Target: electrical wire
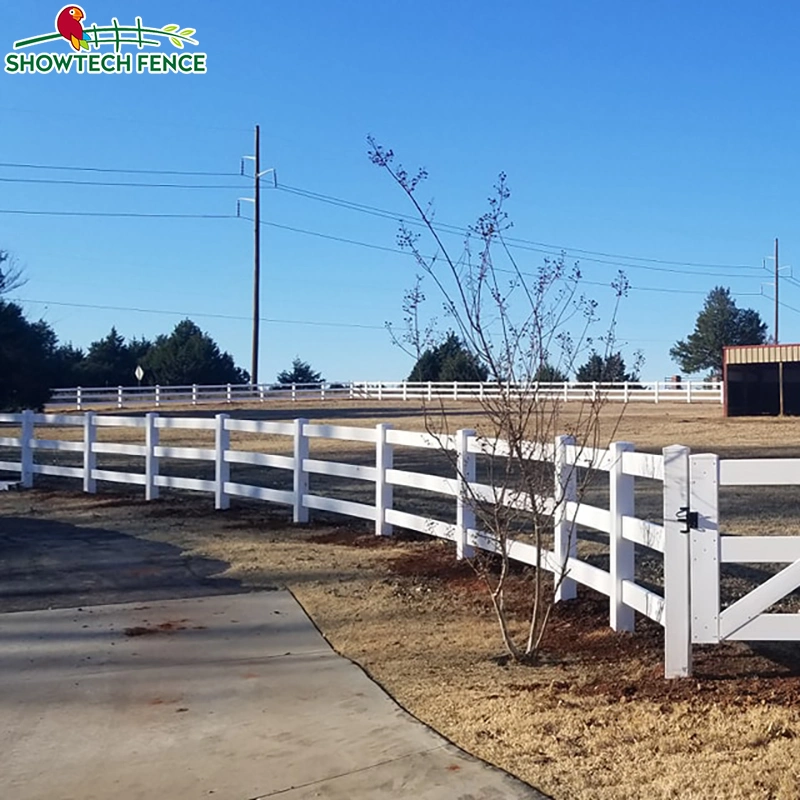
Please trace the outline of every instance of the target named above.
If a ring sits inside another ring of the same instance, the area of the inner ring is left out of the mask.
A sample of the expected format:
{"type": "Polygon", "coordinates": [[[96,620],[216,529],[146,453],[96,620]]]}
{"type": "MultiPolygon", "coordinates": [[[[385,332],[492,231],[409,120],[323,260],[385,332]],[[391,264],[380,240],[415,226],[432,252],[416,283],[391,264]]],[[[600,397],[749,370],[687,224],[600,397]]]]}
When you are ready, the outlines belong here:
{"type": "Polygon", "coordinates": [[[138,218],[183,219],[239,219],[236,214],[208,214],[174,213],[130,212],[96,212],[74,211],[53,211],[10,209],[0,209],[0,214],[35,216],[50,216],[63,217],[138,218]]]}
{"type": "Polygon", "coordinates": [[[206,177],[241,177],[240,173],[230,172],[198,171],[164,170],[135,168],[105,168],[82,166],[39,164],[10,162],[0,162],[0,167],[7,168],[39,170],[68,171],[121,174],[164,175],[206,177]]]}
{"type": "MultiPolygon", "coordinates": [[[[94,304],[24,298],[15,298],[15,302],[97,310],[160,314],[174,316],[213,318],[219,319],[252,321],[252,316],[222,314],[210,312],[196,312],[121,306],[94,304]]],[[[301,320],[282,319],[259,317],[260,322],[275,324],[292,324],[296,325],[381,330],[385,329],[384,325],[371,325],[355,323],[347,323],[301,320]]]]}
{"type": "MultiPolygon", "coordinates": [[[[634,256],[546,243],[513,236],[505,236],[506,242],[513,247],[555,257],[563,253],[577,254],[585,261],[630,269],[638,269],[677,274],[701,275],[723,277],[737,277],[726,273],[697,272],[698,269],[731,270],[760,270],[764,267],[738,264],[725,264],[671,260],[640,256],[634,256]],[[680,266],[695,268],[691,270],[667,269],[680,266]]],[[[221,172],[109,168],[9,162],[0,162],[0,167],[16,169],[55,170],[120,174],[239,177],[236,173],[221,172]]],[[[288,185],[277,185],[277,190],[301,197],[384,218],[416,225],[424,225],[422,221],[411,216],[325,194],[288,185]]],[[[156,188],[240,188],[232,186],[200,186],[177,184],[136,184],[119,182],[95,183],[87,181],[78,181],[68,185],[79,184],[113,186],[136,186],[156,188]]],[[[434,227],[438,230],[464,236],[467,232],[466,228],[437,222],[434,227]]],[[[0,178],[7,182],[38,183],[69,183],[44,179],[0,178]]]]}
{"type": "Polygon", "coordinates": [[[201,189],[234,189],[241,190],[246,187],[242,185],[167,183],[154,183],[76,180],[60,179],[31,179],[0,177],[0,182],[7,183],[23,183],[27,185],[58,185],[127,188],[142,188],[201,189]]]}

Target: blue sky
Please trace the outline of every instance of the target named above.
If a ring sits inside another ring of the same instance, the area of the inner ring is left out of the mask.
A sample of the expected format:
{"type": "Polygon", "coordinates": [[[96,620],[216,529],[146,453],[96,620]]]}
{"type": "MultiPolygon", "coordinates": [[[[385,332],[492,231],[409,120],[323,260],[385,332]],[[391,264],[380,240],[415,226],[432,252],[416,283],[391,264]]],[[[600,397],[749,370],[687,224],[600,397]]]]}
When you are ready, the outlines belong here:
{"type": "MultiPolygon", "coordinates": [[[[632,288],[620,311],[618,330],[627,358],[640,348],[646,359],[642,377],[659,379],[676,372],[668,347],[690,332],[705,294],[718,283],[732,288],[740,305],[756,308],[772,325],[771,277],[761,266],[780,236],[782,264],[792,264],[797,244],[800,116],[797,112],[800,10],[794,2],[621,2],[357,2],[83,2],[88,22],[106,26],[115,15],[124,25],[140,14],[146,25],[192,27],[209,62],[207,75],[0,75],[0,163],[136,170],[222,173],[213,177],[0,168],[0,210],[107,212],[235,216],[238,198],[251,194],[252,183],[238,176],[241,156],[252,152],[254,123],[262,125],[262,166],[277,168],[279,184],[407,214],[410,210],[398,190],[366,157],[366,135],[372,133],[410,167],[425,165],[431,175],[420,196],[434,200],[438,220],[465,226],[481,213],[498,171],[508,173],[513,234],[579,260],[588,288],[606,312],[613,300],[608,285],[622,262],[632,288]],[[57,180],[192,184],[200,188],[135,187],[33,183],[57,180]]],[[[124,336],[156,336],[188,314],[249,368],[253,225],[242,219],[67,217],[0,213],[0,247],[10,250],[25,268],[29,283],[16,294],[31,315],[49,320],[62,340],[84,347],[115,325],[124,336]]],[[[398,379],[412,366],[383,329],[384,322],[401,320],[403,293],[416,273],[410,257],[316,235],[394,248],[397,223],[283,191],[264,190],[262,317],[261,345],[260,378],[270,380],[298,354],[331,379],[398,379]]],[[[2,53],[18,39],[50,31],[61,4],[34,1],[5,8],[2,53]]],[[[800,340],[800,285],[785,271],[781,283],[781,341],[800,340]]],[[[522,268],[537,268],[543,253],[518,251],[522,268]]],[[[66,41],[39,49],[68,52],[66,41]]]]}

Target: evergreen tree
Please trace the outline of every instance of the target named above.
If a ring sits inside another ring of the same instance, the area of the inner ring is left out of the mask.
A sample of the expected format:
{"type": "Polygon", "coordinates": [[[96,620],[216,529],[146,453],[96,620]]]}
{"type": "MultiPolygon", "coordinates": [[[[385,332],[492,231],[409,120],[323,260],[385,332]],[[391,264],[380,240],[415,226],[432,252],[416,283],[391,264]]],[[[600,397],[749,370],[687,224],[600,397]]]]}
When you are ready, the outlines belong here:
{"type": "Polygon", "coordinates": [[[442,343],[435,347],[427,349],[422,353],[410,374],[408,380],[414,382],[434,382],[443,381],[478,382],[487,380],[488,372],[486,367],[466,346],[455,333],[451,332],[442,343]]]}
{"type": "Polygon", "coordinates": [[[56,335],[45,321],[29,322],[18,304],[0,300],[0,409],[14,411],[28,408],[41,409],[50,397],[53,358],[57,343],[56,335]]]}
{"type": "Polygon", "coordinates": [[[280,372],[277,377],[277,383],[284,385],[299,384],[318,385],[324,381],[320,373],[313,370],[309,363],[303,361],[298,357],[294,358],[292,364],[292,369],[280,372]]]}
{"type": "MultiPolygon", "coordinates": [[[[160,335],[141,359],[141,364],[150,382],[162,385],[186,385],[197,384],[214,385],[246,383],[249,379],[248,374],[236,366],[233,358],[228,352],[221,352],[219,346],[190,319],[179,322],[170,336],[160,335]]],[[[137,365],[132,362],[131,376],[137,365]]]]}
{"type": "Polygon", "coordinates": [[[602,356],[593,350],[586,363],[577,370],[576,377],[577,381],[583,383],[593,382],[608,383],[624,383],[638,380],[638,375],[626,371],[625,363],[620,352],[602,356]]]}
{"type": "Polygon", "coordinates": [[[767,326],[762,320],[758,312],[752,309],[739,309],[732,298],[729,289],[718,286],[709,293],[697,318],[694,331],[685,340],[679,341],[670,349],[670,355],[680,366],[681,370],[690,374],[706,369],[718,376],[722,373],[723,347],[733,345],[755,345],[765,343],[767,326]]]}

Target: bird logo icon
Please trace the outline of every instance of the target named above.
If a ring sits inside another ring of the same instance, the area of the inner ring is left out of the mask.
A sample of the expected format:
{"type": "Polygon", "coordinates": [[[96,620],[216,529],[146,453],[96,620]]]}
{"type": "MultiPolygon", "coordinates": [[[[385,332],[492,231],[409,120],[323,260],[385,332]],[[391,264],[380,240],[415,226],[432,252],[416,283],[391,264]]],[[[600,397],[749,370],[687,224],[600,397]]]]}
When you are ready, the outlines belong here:
{"type": "Polygon", "coordinates": [[[82,49],[89,50],[88,42],[90,38],[88,34],[84,32],[81,22],[86,15],[83,9],[79,6],[74,5],[70,5],[63,8],[56,17],[56,26],[57,30],[66,40],[70,42],[74,50],[79,51],[82,49]]]}

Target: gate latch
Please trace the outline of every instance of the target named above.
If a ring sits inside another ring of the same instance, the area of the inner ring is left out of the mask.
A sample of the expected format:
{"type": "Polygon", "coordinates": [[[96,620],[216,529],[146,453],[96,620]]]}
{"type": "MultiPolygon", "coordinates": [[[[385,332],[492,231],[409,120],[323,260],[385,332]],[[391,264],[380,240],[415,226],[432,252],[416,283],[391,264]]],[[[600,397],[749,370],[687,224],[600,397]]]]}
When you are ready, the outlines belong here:
{"type": "Polygon", "coordinates": [[[676,516],[677,521],[685,523],[685,528],[680,532],[684,533],[688,533],[693,529],[699,529],[699,514],[695,511],[691,511],[689,507],[685,506],[680,508],[676,516]]]}

